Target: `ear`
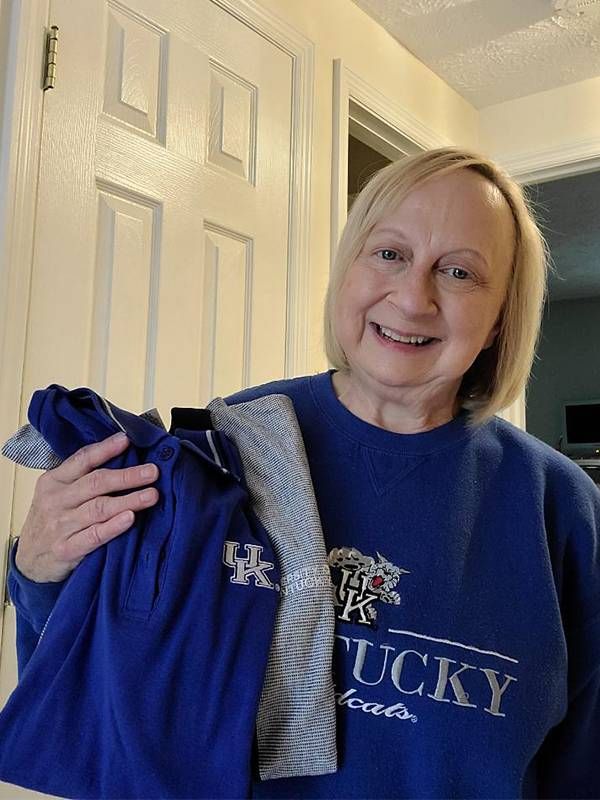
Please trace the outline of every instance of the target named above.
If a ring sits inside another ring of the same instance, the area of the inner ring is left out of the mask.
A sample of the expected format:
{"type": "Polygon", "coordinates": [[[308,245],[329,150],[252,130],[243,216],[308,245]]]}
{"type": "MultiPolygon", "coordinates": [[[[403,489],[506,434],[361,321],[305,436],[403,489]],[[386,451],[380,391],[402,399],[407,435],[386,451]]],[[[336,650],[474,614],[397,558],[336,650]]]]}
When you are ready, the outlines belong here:
{"type": "Polygon", "coordinates": [[[482,348],[482,350],[488,349],[493,345],[499,330],[499,325],[495,325],[492,329],[488,335],[482,348]]]}
{"type": "Polygon", "coordinates": [[[482,350],[489,349],[493,345],[500,330],[502,326],[504,316],[506,308],[506,303],[503,304],[499,312],[493,327],[488,334],[484,343],[482,350]]]}

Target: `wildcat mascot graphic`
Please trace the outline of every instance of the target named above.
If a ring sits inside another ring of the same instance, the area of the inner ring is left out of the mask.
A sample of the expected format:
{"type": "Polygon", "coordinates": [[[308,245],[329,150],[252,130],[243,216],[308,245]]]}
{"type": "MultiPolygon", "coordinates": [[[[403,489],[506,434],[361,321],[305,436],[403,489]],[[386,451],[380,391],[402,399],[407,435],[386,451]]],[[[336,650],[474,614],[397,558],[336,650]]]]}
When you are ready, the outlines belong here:
{"type": "Polygon", "coordinates": [[[376,559],[371,556],[364,555],[356,548],[343,547],[331,549],[328,558],[329,567],[339,571],[339,580],[334,579],[335,589],[335,602],[337,616],[340,620],[373,627],[377,617],[376,601],[397,605],[401,602],[400,595],[394,590],[403,574],[409,574],[409,571],[396,566],[378,552],[376,559]]]}

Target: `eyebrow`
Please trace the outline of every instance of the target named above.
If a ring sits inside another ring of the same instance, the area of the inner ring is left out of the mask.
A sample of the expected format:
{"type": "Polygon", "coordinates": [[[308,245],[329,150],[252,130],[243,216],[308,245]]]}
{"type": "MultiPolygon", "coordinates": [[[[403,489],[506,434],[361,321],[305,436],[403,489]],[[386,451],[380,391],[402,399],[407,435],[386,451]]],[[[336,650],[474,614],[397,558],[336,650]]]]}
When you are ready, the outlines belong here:
{"type": "MultiPolygon", "coordinates": [[[[387,227],[385,228],[376,229],[372,231],[369,237],[373,236],[377,236],[380,234],[391,234],[404,241],[404,243],[408,244],[407,238],[400,229],[387,227]]],[[[455,254],[464,253],[472,255],[483,262],[489,269],[489,264],[486,258],[480,251],[470,248],[463,248],[459,247],[450,251],[450,254],[455,254]]]]}

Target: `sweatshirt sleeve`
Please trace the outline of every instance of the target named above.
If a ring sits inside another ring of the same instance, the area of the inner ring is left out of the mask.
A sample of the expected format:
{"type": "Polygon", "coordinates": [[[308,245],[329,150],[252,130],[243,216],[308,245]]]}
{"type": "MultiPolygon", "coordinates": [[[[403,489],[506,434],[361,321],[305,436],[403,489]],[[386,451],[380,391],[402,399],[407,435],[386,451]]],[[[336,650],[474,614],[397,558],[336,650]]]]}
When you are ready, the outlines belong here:
{"type": "Polygon", "coordinates": [[[18,544],[18,540],[12,547],[9,558],[9,567],[7,581],[9,593],[16,610],[16,641],[18,672],[19,679],[35,648],[41,632],[51,611],[55,604],[66,581],[59,582],[37,583],[25,577],[16,566],[15,557],[18,544]]]}
{"type": "Polygon", "coordinates": [[[586,479],[574,492],[575,512],[571,518],[568,541],[562,564],[562,597],[563,621],[568,657],[567,710],[564,718],[549,734],[538,755],[537,767],[539,798],[600,798],[600,490],[586,479]]]}

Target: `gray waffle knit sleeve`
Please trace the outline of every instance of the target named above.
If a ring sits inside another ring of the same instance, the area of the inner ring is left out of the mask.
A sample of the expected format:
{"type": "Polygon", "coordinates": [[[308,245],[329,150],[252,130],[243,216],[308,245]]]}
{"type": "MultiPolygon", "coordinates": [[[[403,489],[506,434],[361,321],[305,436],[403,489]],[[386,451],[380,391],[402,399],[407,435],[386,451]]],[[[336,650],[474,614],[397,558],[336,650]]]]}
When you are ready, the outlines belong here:
{"type": "MultiPolygon", "coordinates": [[[[28,422],[17,430],[2,446],[1,454],[19,465],[35,469],[50,470],[60,465],[64,461],[54,451],[39,431],[28,422]]],[[[153,408],[140,414],[141,418],[148,420],[160,428],[166,429],[157,409],[153,408]]]]}
{"type": "Polygon", "coordinates": [[[335,620],[333,591],[322,530],[303,441],[291,400],[285,395],[270,395],[228,407],[222,398],[216,398],[208,405],[215,428],[223,431],[238,447],[254,511],[268,532],[279,561],[282,576],[280,601],[257,721],[260,778],[264,779],[333,773],[337,768],[335,706],[332,665],[335,620]]]}
{"type": "Polygon", "coordinates": [[[37,469],[49,470],[59,466],[63,460],[56,454],[48,443],[38,431],[31,424],[27,423],[16,431],[4,444],[1,451],[2,455],[19,465],[37,469]]]}

